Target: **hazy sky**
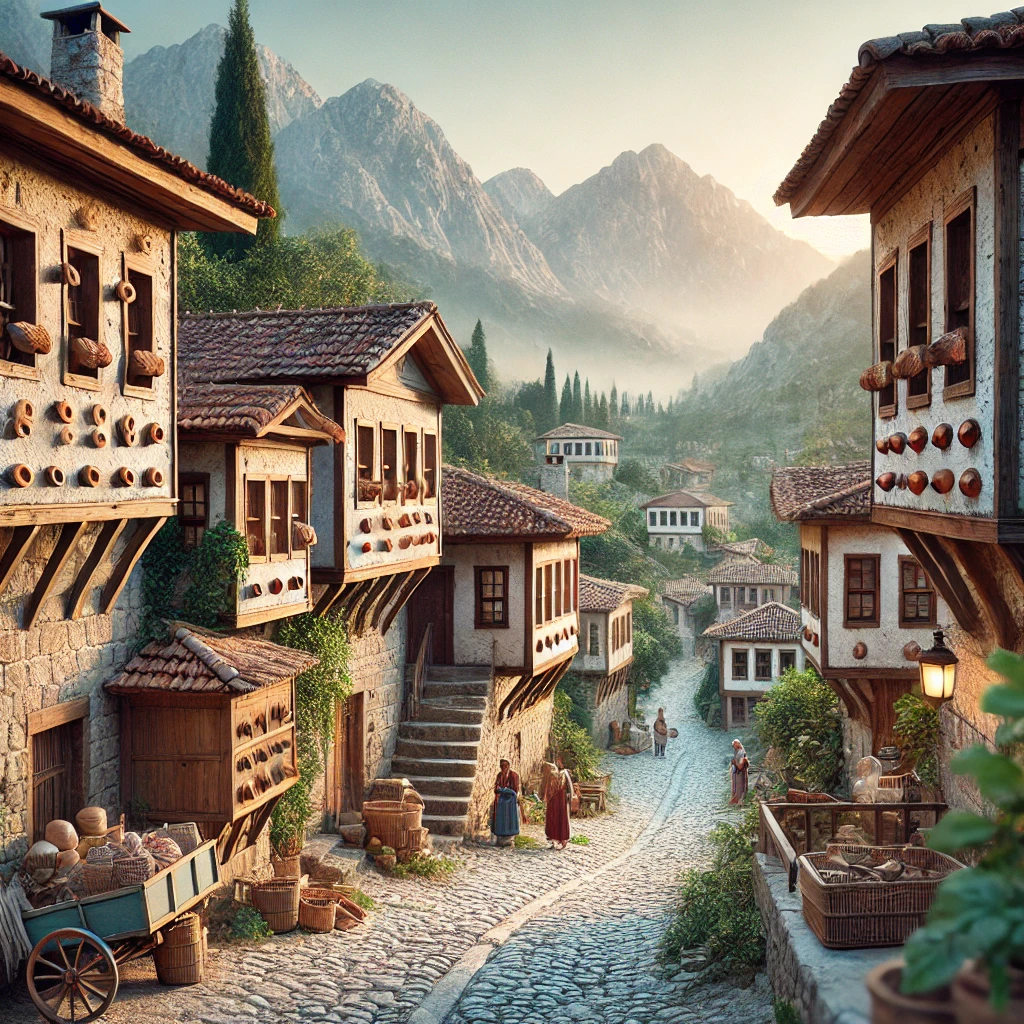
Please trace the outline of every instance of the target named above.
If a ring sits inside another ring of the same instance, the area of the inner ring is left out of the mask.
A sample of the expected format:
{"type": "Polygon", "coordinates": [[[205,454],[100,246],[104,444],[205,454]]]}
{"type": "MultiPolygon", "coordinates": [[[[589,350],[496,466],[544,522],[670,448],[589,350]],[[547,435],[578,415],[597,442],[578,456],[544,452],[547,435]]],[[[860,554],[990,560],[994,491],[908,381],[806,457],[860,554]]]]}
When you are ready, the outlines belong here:
{"type": "MultiPolygon", "coordinates": [[[[854,251],[867,243],[867,224],[860,218],[790,220],[788,209],[776,210],[770,196],[804,147],[854,65],[861,41],[975,14],[962,0],[780,0],[699,2],[687,0],[249,0],[257,38],[289,61],[326,99],[369,77],[395,84],[438,123],[481,180],[510,167],[529,166],[557,193],[593,174],[622,151],[661,142],[702,174],[711,174],[786,231],[807,239],[832,256],[854,251]]],[[[124,40],[129,57],[156,45],[178,43],[213,20],[225,24],[231,0],[104,0],[134,31],[124,40]]]]}

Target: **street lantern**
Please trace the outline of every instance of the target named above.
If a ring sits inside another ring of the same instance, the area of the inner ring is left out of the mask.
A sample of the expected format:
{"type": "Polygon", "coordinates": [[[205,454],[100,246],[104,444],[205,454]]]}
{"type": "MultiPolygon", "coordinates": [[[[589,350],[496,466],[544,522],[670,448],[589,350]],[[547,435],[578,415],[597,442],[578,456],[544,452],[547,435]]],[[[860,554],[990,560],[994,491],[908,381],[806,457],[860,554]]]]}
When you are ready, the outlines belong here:
{"type": "Polygon", "coordinates": [[[936,703],[951,699],[955,690],[956,667],[959,659],[945,644],[943,631],[940,629],[933,632],[934,644],[930,649],[921,651],[918,658],[922,691],[925,698],[936,703]]]}

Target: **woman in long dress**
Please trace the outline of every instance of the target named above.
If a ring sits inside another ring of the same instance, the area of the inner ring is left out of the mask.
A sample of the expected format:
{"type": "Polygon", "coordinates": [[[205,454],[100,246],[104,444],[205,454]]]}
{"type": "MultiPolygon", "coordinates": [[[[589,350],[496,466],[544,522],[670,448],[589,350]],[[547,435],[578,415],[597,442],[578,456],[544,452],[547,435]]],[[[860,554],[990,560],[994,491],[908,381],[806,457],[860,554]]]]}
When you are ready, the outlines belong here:
{"type": "Polygon", "coordinates": [[[500,770],[496,778],[494,790],[495,797],[492,809],[491,827],[498,846],[514,846],[514,838],[520,832],[520,813],[518,800],[520,789],[520,779],[518,773],[512,770],[509,760],[501,759],[499,763],[500,770]]]}
{"type": "Polygon", "coordinates": [[[733,756],[730,763],[731,777],[731,804],[738,804],[742,803],[747,793],[748,783],[749,761],[741,742],[738,738],[733,740],[733,756]]]}
{"type": "Polygon", "coordinates": [[[559,757],[551,772],[545,791],[546,810],[545,817],[545,830],[546,836],[553,846],[557,845],[560,849],[566,849],[570,836],[570,825],[569,821],[573,788],[572,777],[559,757]]]}

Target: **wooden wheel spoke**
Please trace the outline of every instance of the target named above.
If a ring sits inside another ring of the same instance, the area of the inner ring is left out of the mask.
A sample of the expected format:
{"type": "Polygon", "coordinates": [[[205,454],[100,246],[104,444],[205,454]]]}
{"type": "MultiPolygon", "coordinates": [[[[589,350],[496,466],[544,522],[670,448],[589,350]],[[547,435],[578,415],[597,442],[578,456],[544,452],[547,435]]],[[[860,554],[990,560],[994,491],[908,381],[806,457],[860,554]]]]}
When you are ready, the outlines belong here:
{"type": "Polygon", "coordinates": [[[62,982],[59,991],[58,997],[55,1002],[49,999],[45,1000],[56,1010],[59,1010],[63,1003],[67,994],[69,987],[66,982],[62,982]]]}
{"type": "Polygon", "coordinates": [[[103,968],[103,973],[108,974],[107,965],[104,957],[98,952],[83,966],[78,969],[79,975],[90,973],[98,967],[103,968]]]}
{"type": "Polygon", "coordinates": [[[26,974],[31,997],[41,1015],[54,1024],[86,1024],[99,1018],[106,1012],[115,997],[118,984],[118,971],[114,955],[104,941],[86,930],[78,928],[63,928],[55,931],[40,941],[31,953],[26,974]],[[60,954],[54,957],[50,950],[55,944],[60,954]],[[42,955],[45,950],[53,959],[42,955]],[[62,959],[67,967],[59,966],[62,959]]]}
{"type": "Polygon", "coordinates": [[[57,946],[64,963],[65,969],[71,969],[71,964],[69,960],[62,941],[58,940],[57,942],[57,946]]]}
{"type": "Polygon", "coordinates": [[[34,978],[37,982],[50,980],[57,981],[63,979],[63,972],[55,974],[47,974],[35,973],[34,978]]]}
{"type": "Polygon", "coordinates": [[[80,981],[75,987],[76,990],[81,1000],[85,1006],[88,1014],[93,1014],[94,1008],[88,997],[85,987],[80,981]]]}
{"type": "MultiPolygon", "coordinates": [[[[103,990],[94,985],[90,982],[80,977],[79,982],[80,987],[88,990],[101,999],[105,999],[109,992],[109,987],[107,990],[103,990]]],[[[109,974],[107,978],[109,981],[109,974]]]]}
{"type": "Polygon", "coordinates": [[[41,956],[39,956],[36,961],[37,964],[41,964],[54,970],[62,977],[64,973],[64,969],[57,964],[41,956]]]}
{"type": "Polygon", "coordinates": [[[78,945],[75,953],[74,964],[74,969],[78,969],[83,949],[86,943],[83,939],[78,945]]]}

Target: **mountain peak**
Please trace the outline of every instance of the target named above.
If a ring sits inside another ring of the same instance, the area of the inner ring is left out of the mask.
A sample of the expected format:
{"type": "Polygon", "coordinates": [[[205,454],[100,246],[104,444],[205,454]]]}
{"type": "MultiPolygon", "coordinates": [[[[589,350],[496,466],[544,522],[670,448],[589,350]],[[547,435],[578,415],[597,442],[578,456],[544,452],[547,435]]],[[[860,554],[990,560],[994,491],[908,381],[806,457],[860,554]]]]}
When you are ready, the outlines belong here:
{"type": "Polygon", "coordinates": [[[522,225],[527,224],[534,218],[543,213],[554,198],[553,194],[539,176],[527,168],[517,167],[499,173],[484,183],[483,187],[511,223],[522,225]]]}

